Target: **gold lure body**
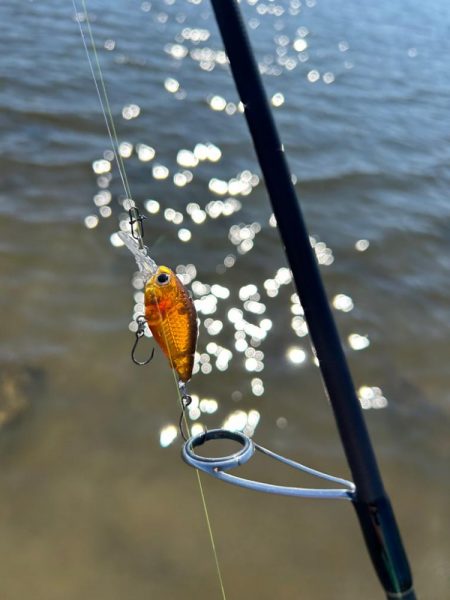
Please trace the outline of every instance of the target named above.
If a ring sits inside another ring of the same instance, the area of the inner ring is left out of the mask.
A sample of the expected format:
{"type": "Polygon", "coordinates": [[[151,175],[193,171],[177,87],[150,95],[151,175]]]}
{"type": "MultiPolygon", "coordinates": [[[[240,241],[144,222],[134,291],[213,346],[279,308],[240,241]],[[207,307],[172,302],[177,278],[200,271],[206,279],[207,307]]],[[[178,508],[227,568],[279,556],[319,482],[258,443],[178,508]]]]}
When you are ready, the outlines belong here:
{"type": "Polygon", "coordinates": [[[176,372],[181,382],[185,383],[191,379],[198,332],[196,310],[193,301],[185,287],[173,271],[166,266],[159,266],[157,270],[145,284],[145,316],[149,327],[156,341],[168,359],[172,367],[176,372]]]}

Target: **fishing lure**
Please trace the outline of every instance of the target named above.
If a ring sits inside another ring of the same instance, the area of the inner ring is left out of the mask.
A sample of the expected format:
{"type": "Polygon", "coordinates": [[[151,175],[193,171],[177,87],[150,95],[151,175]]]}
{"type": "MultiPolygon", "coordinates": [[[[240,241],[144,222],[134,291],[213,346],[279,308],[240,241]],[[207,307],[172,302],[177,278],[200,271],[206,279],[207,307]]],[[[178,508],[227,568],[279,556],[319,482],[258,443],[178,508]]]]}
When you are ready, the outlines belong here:
{"type": "Polygon", "coordinates": [[[133,236],[122,231],[117,234],[134,256],[145,283],[145,319],[156,341],[165,355],[183,385],[188,382],[192,375],[198,331],[195,305],[186,288],[172,270],[165,266],[158,266],[148,254],[146,248],[141,248],[133,236]]]}
{"type": "Polygon", "coordinates": [[[168,359],[172,367],[176,372],[180,381],[186,383],[191,378],[198,331],[196,310],[193,302],[186,288],[172,270],[165,266],[160,266],[157,271],[147,282],[145,286],[145,316],[148,324],[157,342],[168,359]]]}

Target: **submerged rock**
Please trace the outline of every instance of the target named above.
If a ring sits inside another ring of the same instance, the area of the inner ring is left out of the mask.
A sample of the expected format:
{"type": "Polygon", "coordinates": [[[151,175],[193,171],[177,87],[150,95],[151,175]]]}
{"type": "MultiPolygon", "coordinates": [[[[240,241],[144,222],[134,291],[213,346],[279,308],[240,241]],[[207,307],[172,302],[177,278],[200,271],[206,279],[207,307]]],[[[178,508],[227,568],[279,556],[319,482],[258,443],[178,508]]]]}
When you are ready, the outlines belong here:
{"type": "Polygon", "coordinates": [[[6,365],[0,365],[0,430],[17,421],[29,410],[32,405],[33,400],[41,389],[43,384],[44,374],[43,370],[37,367],[12,365],[7,363],[6,365]]]}

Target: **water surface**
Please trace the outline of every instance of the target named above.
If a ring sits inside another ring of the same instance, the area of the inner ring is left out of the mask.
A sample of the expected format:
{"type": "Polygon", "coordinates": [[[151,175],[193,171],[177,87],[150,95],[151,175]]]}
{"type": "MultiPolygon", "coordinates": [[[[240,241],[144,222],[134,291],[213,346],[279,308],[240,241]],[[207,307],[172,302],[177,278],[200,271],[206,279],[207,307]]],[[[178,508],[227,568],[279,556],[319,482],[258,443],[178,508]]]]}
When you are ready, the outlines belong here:
{"type": "MultiPolygon", "coordinates": [[[[93,162],[109,158],[110,146],[71,3],[3,0],[0,10],[3,31],[0,40],[0,268],[2,273],[0,371],[1,541],[2,597],[10,599],[221,598],[195,474],[179,459],[180,435],[164,448],[180,415],[173,378],[160,351],[149,368],[135,368],[128,355],[134,337],[128,329],[135,305],[132,256],[111,244],[110,237],[118,228],[124,192],[113,160],[110,174],[94,173],[93,162]]],[[[297,188],[386,483],[392,497],[421,598],[440,600],[448,595],[448,511],[449,340],[448,309],[449,285],[450,85],[448,75],[450,9],[444,0],[391,2],[282,1],[241,3],[297,188]]],[[[156,261],[184,271],[200,307],[199,370],[189,388],[203,402],[197,423],[210,428],[227,423],[253,431],[258,442],[319,469],[347,477],[349,473],[296,300],[258,166],[209,4],[182,0],[143,2],[94,0],[88,6],[120,141],[132,144],[121,148],[135,202],[160,211],[147,213],[146,240],[156,261]],[[155,149],[149,162],[139,157],[139,143],[155,149]]],[[[288,599],[373,598],[382,597],[350,506],[270,497],[231,488],[208,478],[204,486],[228,598],[288,599]]],[[[247,470],[250,476],[299,485],[297,476],[261,460],[247,470]]]]}

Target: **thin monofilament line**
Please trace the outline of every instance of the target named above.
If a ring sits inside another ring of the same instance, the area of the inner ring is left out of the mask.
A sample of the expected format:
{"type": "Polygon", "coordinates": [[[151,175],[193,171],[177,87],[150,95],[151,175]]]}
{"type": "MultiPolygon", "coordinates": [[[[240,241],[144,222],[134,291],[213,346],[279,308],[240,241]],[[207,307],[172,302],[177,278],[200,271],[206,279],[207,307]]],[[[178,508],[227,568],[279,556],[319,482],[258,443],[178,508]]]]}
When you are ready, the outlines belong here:
{"type": "MultiPolygon", "coordinates": [[[[120,152],[118,138],[107,93],[102,71],[99,60],[95,42],[87,11],[86,1],[82,0],[84,15],[87,24],[90,41],[97,69],[98,76],[98,81],[94,68],[89,51],[86,39],[79,16],[79,12],[75,0],[72,0],[75,15],[79,28],[82,41],[84,47],[92,77],[99,101],[112,147],[119,173],[126,196],[131,199],[132,197],[124,165],[120,152]]],[[[208,510],[204,491],[199,472],[196,471],[197,479],[204,513],[209,537],[213,555],[220,588],[223,600],[227,600],[213,532],[208,510]]],[[[178,398],[181,407],[183,408],[182,398],[175,373],[172,369],[178,398]]],[[[186,413],[183,410],[183,416],[187,431],[191,431],[186,417],[186,413]]],[[[166,341],[167,348],[170,348],[166,341]]],[[[159,306],[157,302],[158,310],[159,306]]]]}
{"type": "MultiPolygon", "coordinates": [[[[211,546],[213,554],[220,588],[223,600],[227,600],[222,574],[213,532],[205,495],[200,473],[196,468],[195,471],[196,474],[206,523],[211,546]]],[[[177,385],[179,402],[183,413],[183,419],[185,424],[186,430],[191,437],[191,432],[184,407],[180,390],[177,385]]],[[[172,370],[176,385],[177,383],[175,373],[173,369],[172,370]]]]}
{"type": "MultiPolygon", "coordinates": [[[[223,600],[227,600],[220,564],[211,522],[208,509],[204,490],[199,471],[196,469],[195,471],[199,488],[207,528],[214,559],[216,571],[223,600]]],[[[169,358],[172,369],[171,368],[172,374],[176,388],[179,404],[181,409],[186,430],[190,436],[192,435],[187,418],[182,396],[173,364],[172,358],[170,355],[170,348],[164,327],[162,329],[162,334],[169,353],[169,358]]],[[[160,319],[162,320],[162,314],[159,304],[155,295],[154,296],[155,303],[157,307],[160,319]]]]}
{"type": "Polygon", "coordinates": [[[132,198],[131,192],[122,158],[120,154],[118,138],[102,72],[89,19],[85,0],[82,0],[82,4],[92,49],[97,69],[98,77],[102,90],[101,92],[97,79],[89,51],[85,35],[81,24],[80,13],[76,4],[76,0],[72,0],[72,4],[75,12],[75,18],[78,24],[82,41],[84,47],[92,77],[99,101],[105,122],[110,141],[125,193],[128,198],[132,198]]]}

